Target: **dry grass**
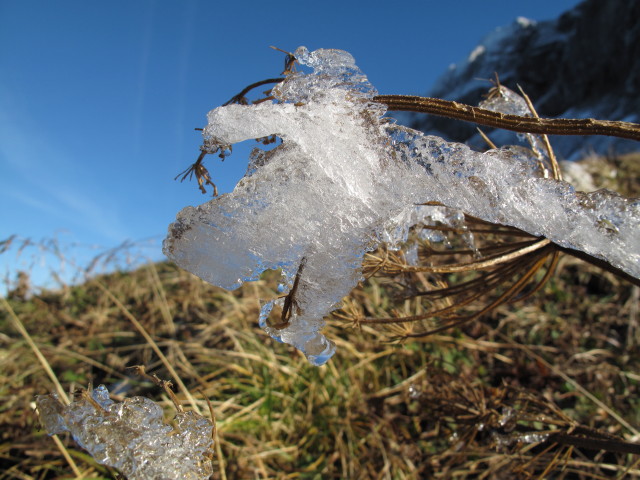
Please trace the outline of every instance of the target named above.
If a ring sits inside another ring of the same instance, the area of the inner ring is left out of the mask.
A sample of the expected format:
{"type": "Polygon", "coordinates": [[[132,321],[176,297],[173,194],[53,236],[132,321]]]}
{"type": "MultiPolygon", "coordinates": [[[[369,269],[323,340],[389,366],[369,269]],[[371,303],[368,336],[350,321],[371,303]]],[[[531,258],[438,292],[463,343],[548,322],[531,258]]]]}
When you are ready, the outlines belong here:
{"type": "MultiPolygon", "coordinates": [[[[273,298],[277,275],[270,271],[262,280],[233,292],[225,292],[167,264],[148,265],[133,272],[101,276],[84,284],[27,298],[10,294],[0,316],[0,479],[44,479],[77,477],[62,453],[39,427],[33,407],[34,396],[56,390],[25,336],[14,328],[12,310],[58,379],[68,391],[103,383],[117,396],[145,395],[161,401],[168,411],[174,408],[170,398],[154,385],[135,376],[127,367],[144,364],[148,371],[168,380],[178,377],[187,388],[176,393],[184,406],[206,412],[208,398],[216,414],[220,450],[214,460],[214,478],[236,478],[640,478],[639,458],[628,442],[637,442],[640,425],[640,325],[638,288],[569,257],[563,257],[553,278],[541,292],[523,302],[503,305],[486,317],[452,330],[408,342],[390,342],[399,326],[362,325],[354,329],[336,317],[329,319],[328,336],[337,339],[338,353],[325,367],[315,368],[288,346],[276,343],[256,327],[260,299],[273,298]]],[[[363,309],[381,314],[397,307],[410,314],[420,307],[395,298],[387,280],[372,278],[347,299],[343,313],[363,309]]],[[[95,463],[68,438],[61,439],[83,478],[116,478],[116,473],[95,463]]]]}

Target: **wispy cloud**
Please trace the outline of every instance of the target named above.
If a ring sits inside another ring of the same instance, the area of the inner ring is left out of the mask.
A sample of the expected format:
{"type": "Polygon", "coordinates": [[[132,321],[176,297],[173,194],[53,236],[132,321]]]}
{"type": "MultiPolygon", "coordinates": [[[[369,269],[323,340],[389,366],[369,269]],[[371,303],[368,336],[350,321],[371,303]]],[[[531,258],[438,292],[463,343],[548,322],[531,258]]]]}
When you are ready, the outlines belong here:
{"type": "Polygon", "coordinates": [[[65,172],[73,171],[79,161],[64,153],[48,136],[45,128],[28,128],[24,125],[37,125],[36,121],[28,118],[28,112],[16,105],[6,101],[8,91],[0,84],[0,184],[2,184],[2,193],[11,203],[11,207],[14,212],[26,207],[40,211],[44,215],[57,218],[63,223],[102,237],[107,241],[120,242],[128,237],[127,233],[112,202],[104,199],[90,191],[90,186],[74,183],[66,178],[65,172]]]}

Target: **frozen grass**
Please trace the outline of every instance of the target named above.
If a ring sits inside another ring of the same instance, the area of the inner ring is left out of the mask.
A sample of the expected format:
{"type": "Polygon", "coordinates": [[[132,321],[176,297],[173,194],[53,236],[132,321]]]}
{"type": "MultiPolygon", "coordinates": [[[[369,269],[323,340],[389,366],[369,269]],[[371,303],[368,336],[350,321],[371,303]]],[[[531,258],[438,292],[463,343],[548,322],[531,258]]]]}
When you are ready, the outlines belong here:
{"type": "MultiPolygon", "coordinates": [[[[133,375],[128,366],[145,365],[148,371],[175,382],[176,374],[190,393],[178,389],[177,396],[185,408],[208,412],[205,397],[211,400],[216,417],[220,449],[214,457],[214,478],[505,478],[547,477],[560,478],[632,478],[640,476],[638,458],[622,440],[639,440],[640,416],[640,342],[639,289],[570,257],[563,257],[556,275],[543,291],[523,302],[502,306],[487,317],[441,334],[403,343],[389,343],[388,338],[403,333],[402,326],[363,325],[353,328],[343,320],[358,309],[382,316],[395,310],[408,315],[423,307],[398,297],[393,281],[375,277],[352,293],[340,315],[328,320],[330,335],[338,340],[338,353],[325,367],[310,366],[301,354],[273,341],[255,325],[262,299],[274,298],[278,275],[270,271],[258,282],[227,293],[167,264],[148,265],[131,273],[117,273],[26,299],[14,292],[0,308],[0,479],[117,478],[115,472],[97,464],[68,438],[60,437],[80,475],[76,475],[52,440],[40,429],[32,406],[35,395],[55,392],[55,387],[23,335],[15,329],[9,309],[14,312],[62,385],[70,391],[102,383],[123,396],[145,395],[161,402],[170,418],[175,412],[171,399],[156,386],[133,375]],[[608,451],[597,449],[593,440],[598,438],[608,451]],[[135,322],[150,334],[146,341],[135,322]]],[[[629,178],[617,163],[617,178],[629,178]]],[[[637,185],[630,185],[629,195],[638,194],[637,185]]]]}

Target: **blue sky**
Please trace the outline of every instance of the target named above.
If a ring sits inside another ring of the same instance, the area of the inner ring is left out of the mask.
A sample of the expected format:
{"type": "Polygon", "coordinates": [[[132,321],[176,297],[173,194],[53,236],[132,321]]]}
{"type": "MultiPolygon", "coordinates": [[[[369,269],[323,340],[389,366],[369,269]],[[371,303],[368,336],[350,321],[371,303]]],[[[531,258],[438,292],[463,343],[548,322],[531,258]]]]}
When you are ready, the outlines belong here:
{"type": "MultiPolygon", "coordinates": [[[[521,16],[537,20],[551,19],[577,4],[579,0],[389,1],[257,2],[171,1],[0,1],[0,241],[14,234],[39,242],[55,237],[81,265],[96,252],[128,241],[152,240],[144,254],[161,260],[160,243],[168,225],[183,206],[203,203],[211,197],[200,194],[194,183],[176,183],[173,178],[195,160],[202,137],[193,128],[204,126],[207,111],[220,105],[249,83],[280,74],[284,56],[268,48],[271,44],[292,52],[297,47],[347,49],[382,94],[425,94],[444,69],[466,57],[486,33],[521,16]]],[[[246,144],[222,164],[213,157],[206,163],[221,192],[230,191],[245,171],[248,152],[254,145],[246,144]]],[[[52,268],[42,260],[9,251],[0,257],[0,276],[19,268],[52,268]]]]}

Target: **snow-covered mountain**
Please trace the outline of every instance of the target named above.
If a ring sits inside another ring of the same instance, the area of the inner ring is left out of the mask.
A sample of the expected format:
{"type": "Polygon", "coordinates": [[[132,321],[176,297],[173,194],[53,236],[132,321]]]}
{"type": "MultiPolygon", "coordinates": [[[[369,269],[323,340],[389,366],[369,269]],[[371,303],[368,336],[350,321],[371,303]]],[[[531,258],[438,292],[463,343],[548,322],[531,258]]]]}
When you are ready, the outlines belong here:
{"type": "MultiPolygon", "coordinates": [[[[510,25],[496,29],[485,37],[466,59],[451,67],[438,80],[427,96],[459,101],[476,106],[492,85],[488,82],[498,74],[501,84],[517,91],[519,84],[533,101],[541,117],[594,118],[640,122],[640,0],[586,0],[572,10],[565,13],[555,20],[540,22],[519,18],[510,25]]],[[[640,150],[640,143],[606,137],[552,137],[552,143],[560,157],[577,158],[591,151],[606,153],[640,150]]],[[[411,115],[402,121],[420,130],[479,147],[484,146],[474,125],[433,116],[411,115]]],[[[498,144],[513,143],[513,134],[497,130],[490,135],[498,144]]]]}

